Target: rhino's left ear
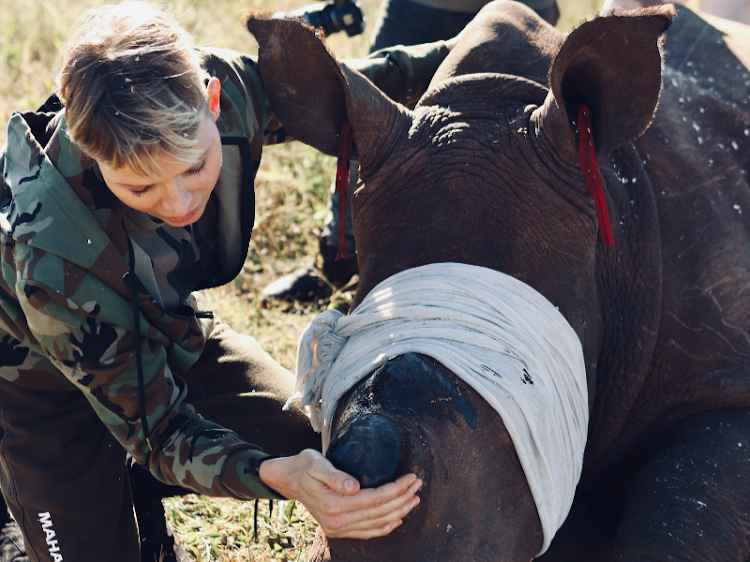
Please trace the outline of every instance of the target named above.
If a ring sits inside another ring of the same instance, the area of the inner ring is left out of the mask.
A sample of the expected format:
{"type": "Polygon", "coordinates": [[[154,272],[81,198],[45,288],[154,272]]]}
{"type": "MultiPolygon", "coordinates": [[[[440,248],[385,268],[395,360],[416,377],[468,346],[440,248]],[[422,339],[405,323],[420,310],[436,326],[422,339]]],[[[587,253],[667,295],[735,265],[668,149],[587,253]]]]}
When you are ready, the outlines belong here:
{"type": "Polygon", "coordinates": [[[266,95],[285,128],[294,138],[330,155],[337,155],[341,128],[345,120],[351,121],[354,138],[354,157],[359,160],[363,171],[379,165],[392,139],[407,131],[411,122],[408,110],[392,101],[365,77],[358,72],[338,63],[324,45],[318,32],[298,19],[290,17],[278,17],[264,18],[250,12],[245,17],[247,27],[259,43],[258,68],[266,95]]]}
{"type": "Polygon", "coordinates": [[[266,94],[288,132],[297,139],[330,155],[337,154],[339,133],[344,122],[347,118],[344,89],[340,79],[340,68],[335,60],[326,49],[318,32],[294,18],[268,17],[248,11],[243,17],[247,27],[259,43],[258,67],[266,94]]]}
{"type": "Polygon", "coordinates": [[[588,105],[592,118],[596,154],[605,154],[641,135],[649,126],[657,106],[661,87],[662,57],[661,48],[662,34],[670,25],[675,12],[673,5],[665,5],[616,15],[603,16],[582,24],[569,34],[551,64],[549,75],[550,93],[544,105],[539,111],[540,127],[554,130],[553,135],[573,149],[576,145],[574,133],[578,105],[588,105]]]}

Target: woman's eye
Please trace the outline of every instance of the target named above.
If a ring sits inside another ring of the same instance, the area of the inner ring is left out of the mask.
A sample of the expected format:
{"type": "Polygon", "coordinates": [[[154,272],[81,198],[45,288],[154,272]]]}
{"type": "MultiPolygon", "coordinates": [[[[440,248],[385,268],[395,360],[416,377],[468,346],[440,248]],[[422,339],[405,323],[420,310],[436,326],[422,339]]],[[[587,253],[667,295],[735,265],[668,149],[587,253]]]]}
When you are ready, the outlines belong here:
{"type": "Polygon", "coordinates": [[[142,189],[138,191],[132,191],[132,194],[136,196],[137,197],[143,196],[145,194],[150,190],[151,186],[147,186],[142,189]]]}
{"type": "Polygon", "coordinates": [[[195,168],[188,170],[188,174],[191,175],[197,175],[201,173],[202,172],[206,165],[206,160],[203,160],[200,165],[196,168],[195,168]]]}

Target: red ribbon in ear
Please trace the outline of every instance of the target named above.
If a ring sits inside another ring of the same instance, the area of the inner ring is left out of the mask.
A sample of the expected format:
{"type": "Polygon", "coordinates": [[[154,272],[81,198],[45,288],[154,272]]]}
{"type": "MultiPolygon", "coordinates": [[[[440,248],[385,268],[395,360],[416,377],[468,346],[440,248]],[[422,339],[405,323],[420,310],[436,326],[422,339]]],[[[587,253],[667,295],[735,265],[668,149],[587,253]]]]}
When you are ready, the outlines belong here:
{"type": "Polygon", "coordinates": [[[578,105],[578,114],[579,157],[589,193],[594,200],[602,243],[605,246],[615,245],[611,229],[607,206],[599,173],[595,154],[590,111],[586,105],[578,105]]]}
{"type": "Polygon", "coordinates": [[[338,152],[335,192],[338,196],[339,214],[338,234],[339,248],[335,260],[346,258],[348,249],[345,239],[345,224],[346,204],[350,167],[350,163],[353,141],[353,134],[351,126],[347,119],[342,126],[340,134],[340,140],[338,152]]]}

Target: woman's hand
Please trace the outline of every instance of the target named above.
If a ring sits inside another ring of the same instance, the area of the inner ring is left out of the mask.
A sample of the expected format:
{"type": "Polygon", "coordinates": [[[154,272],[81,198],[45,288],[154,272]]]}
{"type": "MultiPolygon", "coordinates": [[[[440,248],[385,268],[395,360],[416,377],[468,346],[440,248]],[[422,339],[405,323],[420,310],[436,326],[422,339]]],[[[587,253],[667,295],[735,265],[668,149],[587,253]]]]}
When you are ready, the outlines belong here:
{"type": "Polygon", "coordinates": [[[402,524],[402,518],[419,503],[419,497],[415,495],[423,483],[412,474],[405,475],[392,482],[377,488],[360,490],[358,480],[338,470],[322,455],[316,451],[308,449],[295,456],[271,459],[261,463],[259,473],[261,481],[285,497],[300,501],[319,523],[328,538],[350,538],[367,539],[386,535],[402,524]]]}

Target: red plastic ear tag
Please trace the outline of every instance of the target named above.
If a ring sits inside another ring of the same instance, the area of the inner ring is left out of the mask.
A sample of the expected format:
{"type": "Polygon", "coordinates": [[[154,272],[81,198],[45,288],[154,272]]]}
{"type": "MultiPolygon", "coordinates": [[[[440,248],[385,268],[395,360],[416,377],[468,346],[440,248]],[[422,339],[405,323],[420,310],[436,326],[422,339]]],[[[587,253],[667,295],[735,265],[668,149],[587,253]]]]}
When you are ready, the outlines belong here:
{"type": "Polygon", "coordinates": [[[579,158],[589,192],[595,203],[601,239],[604,246],[610,246],[614,244],[608,212],[595,154],[591,118],[587,105],[578,105],[578,114],[579,158]]]}
{"type": "Polygon", "coordinates": [[[353,132],[350,124],[348,120],[343,123],[340,135],[340,142],[338,152],[335,192],[338,196],[339,214],[338,234],[339,248],[335,259],[337,260],[346,258],[348,249],[345,239],[345,225],[346,203],[348,187],[350,167],[350,163],[353,141],[353,132]]]}

